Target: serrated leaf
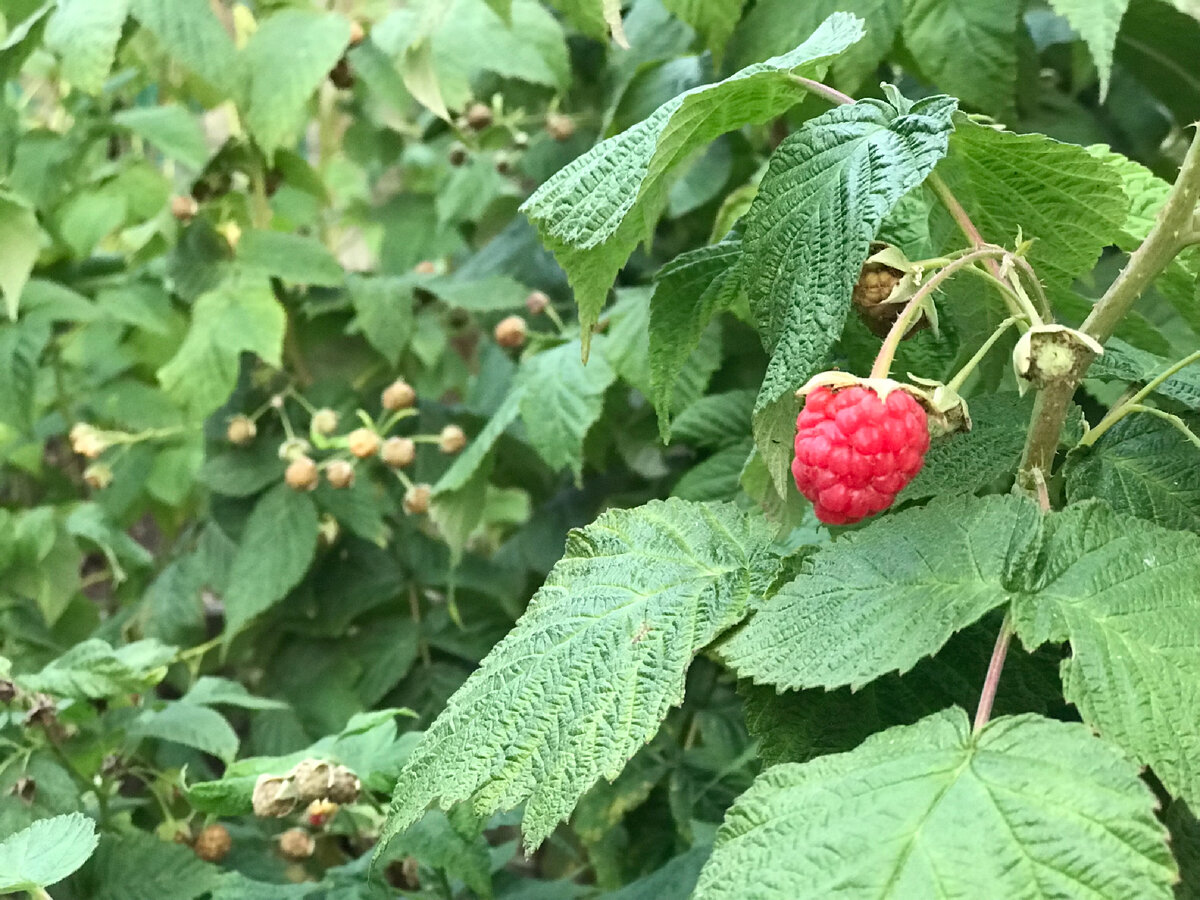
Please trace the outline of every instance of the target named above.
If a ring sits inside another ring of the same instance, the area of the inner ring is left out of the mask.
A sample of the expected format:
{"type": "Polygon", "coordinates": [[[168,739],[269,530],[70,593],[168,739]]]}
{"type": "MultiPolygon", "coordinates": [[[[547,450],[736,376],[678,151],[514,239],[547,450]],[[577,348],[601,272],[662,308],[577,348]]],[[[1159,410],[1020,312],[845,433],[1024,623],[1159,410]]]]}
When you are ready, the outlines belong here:
{"type": "Polygon", "coordinates": [[[280,366],[286,315],[265,279],[240,278],[225,282],[200,296],[193,305],[191,326],[183,343],[173,358],[157,371],[158,378],[165,391],[197,418],[207,415],[226,401],[236,382],[241,352],[255,353],[268,364],[280,366]]]}
{"type": "Polygon", "coordinates": [[[1200,450],[1169,422],[1150,415],[1133,414],[1115,425],[1093,445],[1069,454],[1064,470],[1068,500],[1073,503],[1093,498],[1103,499],[1117,512],[1135,515],[1170,529],[1200,531],[1200,450]]]}
{"type": "Polygon", "coordinates": [[[519,407],[528,440],[547,465],[556,470],[568,468],[580,479],[582,473],[584,438],[601,415],[605,392],[615,379],[615,373],[603,354],[598,354],[586,365],[582,362],[580,343],[576,340],[536,355],[523,362],[513,389],[520,392],[519,407]]]}
{"type": "Polygon", "coordinates": [[[718,447],[738,441],[749,433],[750,423],[756,392],[748,389],[704,396],[688,406],[675,420],[672,426],[672,441],[688,443],[700,447],[718,447]]]}
{"type": "Polygon", "coordinates": [[[415,825],[396,839],[388,849],[388,856],[398,859],[408,856],[420,859],[422,864],[443,872],[448,876],[460,881],[478,897],[490,899],[493,895],[488,844],[481,835],[476,835],[473,839],[459,832],[448,817],[439,810],[431,810],[415,825]]]}
{"type": "Polygon", "coordinates": [[[245,92],[245,119],[250,131],[268,157],[294,137],[304,123],[308,100],[326,78],[349,44],[350,24],[348,17],[334,14],[323,15],[298,9],[284,9],[266,18],[254,33],[241,54],[242,70],[247,81],[245,92]]]}
{"type": "Polygon", "coordinates": [[[835,108],[808,122],[782,142],[774,154],[745,223],[742,263],[746,290],[762,336],[772,354],[756,406],[755,437],[779,492],[788,482],[795,401],[791,393],[822,367],[829,351],[839,337],[850,306],[852,291],[871,242],[887,213],[908,191],[920,184],[946,152],[955,100],[939,96],[922,99],[903,111],[884,101],[870,99],[835,108]]]}
{"type": "Polygon", "coordinates": [[[232,566],[225,601],[228,634],[233,635],[254,618],[282,599],[304,576],[315,552],[318,532],[318,520],[315,506],[308,495],[279,484],[261,497],[247,520],[232,566]]]}
{"type": "Polygon", "coordinates": [[[680,373],[695,350],[714,315],[732,306],[740,294],[742,279],[737,265],[741,257],[741,240],[733,239],[682,254],[660,269],[650,304],[649,333],[650,378],[653,392],[652,398],[659,418],[660,433],[666,441],[670,434],[670,413],[680,373]]]}
{"type": "Polygon", "coordinates": [[[88,93],[95,94],[101,90],[112,66],[118,41],[129,10],[130,0],[59,0],[57,7],[47,25],[45,35],[46,46],[60,57],[63,77],[74,86],[88,93]]]}
{"type": "Polygon", "coordinates": [[[347,293],[356,314],[350,329],[360,334],[393,365],[397,364],[408,346],[415,328],[413,282],[405,277],[372,277],[352,276],[347,283],[347,293]]]}
{"type": "Polygon", "coordinates": [[[1050,5],[1059,15],[1063,16],[1086,43],[1097,68],[1100,80],[1100,100],[1103,101],[1107,93],[1111,73],[1114,50],[1121,21],[1129,4],[1129,0],[1073,0],[1050,0],[1050,5]]]}
{"type": "Polygon", "coordinates": [[[712,455],[693,466],[682,476],[671,491],[672,496],[693,501],[732,500],[741,492],[740,479],[748,458],[753,450],[753,441],[748,436],[742,441],[722,448],[712,455]]]}
{"type": "Polygon", "coordinates": [[[1194,66],[1194,49],[1200,41],[1200,23],[1194,13],[1190,16],[1172,8],[1171,4],[1149,0],[1131,0],[1117,37],[1115,56],[1123,68],[1137,77],[1143,86],[1171,111],[1178,123],[1190,123],[1200,118],[1200,76],[1194,66]]]}
{"type": "Polygon", "coordinates": [[[459,490],[466,486],[487,457],[496,442],[504,432],[517,418],[525,388],[518,387],[510,391],[484,427],[468,444],[434,486],[434,496],[459,490]]]}
{"type": "Polygon", "coordinates": [[[224,717],[208,707],[186,702],[169,702],[160,709],[146,709],[128,727],[129,735],[135,739],[152,738],[177,743],[211,754],[228,763],[235,758],[239,744],[238,737],[224,717]]]}
{"type": "Polygon", "coordinates": [[[0,842],[0,892],[6,893],[26,890],[37,895],[36,889],[54,884],[68,876],[85,863],[95,849],[99,840],[94,820],[78,812],[37,821],[0,842]]]}
{"type": "Polygon", "coordinates": [[[327,248],[315,238],[301,235],[268,230],[250,229],[242,235],[237,246],[237,262],[245,269],[255,273],[279,278],[293,283],[330,287],[340,286],[345,280],[344,270],[327,248]]]}
{"type": "Polygon", "coordinates": [[[673,14],[687,23],[703,36],[706,45],[718,59],[722,56],[725,45],[741,17],[746,0],[664,0],[664,6],[673,14]]]}
{"type": "Polygon", "coordinates": [[[114,650],[106,641],[93,638],[78,643],[48,664],[38,673],[17,677],[17,681],[27,690],[44,692],[58,697],[78,699],[100,699],[126,694],[144,692],[160,682],[166,674],[168,664],[174,659],[176,648],[164,645],[153,639],[139,641],[114,650]]]}
{"type": "Polygon", "coordinates": [[[741,617],[752,594],[763,586],[755,557],[764,552],[768,538],[761,527],[729,505],[707,506],[672,500],[604,513],[593,525],[570,533],[566,555],[553,569],[513,631],[492,650],[430,728],[400,775],[383,837],[383,844],[418,819],[434,800],[443,808],[468,798],[480,816],[525,802],[524,833],[527,846],[537,847],[600,777],[614,779],[628,759],[656,732],[668,709],[682,700],[686,670],[698,650],[741,617]]]}
{"type": "Polygon", "coordinates": [[[750,621],[720,647],[720,654],[739,675],[783,689],[857,687],[892,671],[904,672],[942,647],[953,634],[1009,600],[1016,588],[1010,584],[1017,578],[1039,536],[1039,515],[1032,501],[1012,496],[954,498],[885,518],[816,551],[803,572],[765,601],[757,601],[750,621]]]}
{"type": "Polygon", "coordinates": [[[233,40],[217,18],[208,0],[131,0],[132,13],[142,26],[154,34],[161,48],[190,71],[213,87],[224,97],[234,96],[239,90],[239,58],[233,40]]]}
{"type": "Polygon", "coordinates": [[[35,213],[27,207],[0,194],[0,243],[5,249],[0,261],[0,291],[3,295],[6,313],[10,319],[16,320],[19,300],[39,255],[40,249],[40,231],[35,213]]]}
{"type": "Polygon", "coordinates": [[[282,701],[254,696],[241,683],[225,678],[205,675],[199,678],[182,698],[181,702],[207,706],[226,705],[252,710],[287,709],[289,705],[282,701]]]}
{"type": "Polygon", "coordinates": [[[1094,738],[1085,727],[1026,715],[996,719],[974,736],[961,709],[950,709],[916,723],[879,733],[851,752],[768,769],[728,812],[694,895],[697,900],[892,900],[921,897],[1091,897],[1097,900],[1126,900],[1133,897],[1169,900],[1177,870],[1154,812],[1156,802],[1135,768],[1118,750],[1094,738]]]}
{"type": "Polygon", "coordinates": [[[198,118],[177,104],[165,104],[160,106],[135,107],[117,112],[113,116],[114,123],[131,131],[153,144],[165,155],[181,162],[198,173],[203,169],[210,155],[202,127],[198,118]]]}
{"type": "Polygon", "coordinates": [[[960,98],[966,105],[994,115],[1011,109],[1015,102],[1017,66],[1017,29],[1022,6],[1019,0],[992,0],[983,4],[973,0],[906,0],[902,31],[905,44],[929,79],[941,89],[960,98]],[[947,53],[947,47],[962,48],[963,52],[947,53]]]}
{"type": "Polygon", "coordinates": [[[180,844],[165,842],[146,832],[135,831],[121,836],[105,835],[89,865],[72,879],[73,895],[91,900],[192,900],[214,890],[229,877],[220,868],[200,860],[190,848],[180,844]]]}
{"type": "Polygon", "coordinates": [[[1061,664],[1065,698],[1076,705],[1084,721],[1106,739],[1123,747],[1140,761],[1151,766],[1170,792],[1194,804],[1200,802],[1200,734],[1193,725],[1200,719],[1200,600],[1194,586],[1200,578],[1200,535],[1163,529],[1132,517],[1119,515],[1099,501],[1076,504],[1047,519],[1040,574],[1027,590],[1015,596],[1012,611],[1017,634],[1028,648],[1050,641],[1069,641],[1073,653],[1061,664]]]}
{"type": "Polygon", "coordinates": [[[727,131],[773,118],[798,101],[805,93],[791,76],[820,77],[829,59],[862,37],[861,21],[851,15],[835,14],[828,19],[807,40],[792,52],[743,69],[722,82],[693,89],[663,104],[650,117],[626,131],[603,142],[559,171],[522,206],[568,275],[575,290],[586,344],[615,276],[639,242],[649,237],[666,203],[669,171],[695,150],[727,131]]]}
{"type": "MultiPolygon", "coordinates": [[[[1106,343],[1104,354],[1097,358],[1088,370],[1088,376],[1106,379],[1114,379],[1135,383],[1149,383],[1173,364],[1169,361],[1133,346],[1117,338],[1112,338],[1106,343]]],[[[1200,410],[1200,370],[1193,366],[1180,370],[1157,387],[1154,392],[1183,404],[1192,410],[1200,410]]]]}

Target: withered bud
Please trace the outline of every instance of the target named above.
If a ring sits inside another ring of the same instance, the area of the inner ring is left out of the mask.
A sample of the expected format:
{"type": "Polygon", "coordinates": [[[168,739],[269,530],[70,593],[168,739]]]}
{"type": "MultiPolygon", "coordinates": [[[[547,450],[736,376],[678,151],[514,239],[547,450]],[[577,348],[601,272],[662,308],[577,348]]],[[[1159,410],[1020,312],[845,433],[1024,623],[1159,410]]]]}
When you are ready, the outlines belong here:
{"type": "Polygon", "coordinates": [[[431,486],[427,484],[416,484],[407,490],[402,503],[404,511],[412,516],[426,513],[429,508],[432,492],[431,486]]]}
{"type": "Polygon", "coordinates": [[[310,491],[316,488],[319,478],[319,470],[317,464],[310,458],[306,456],[300,456],[290,462],[285,472],[285,481],[290,488],[297,491],[310,491]]]}
{"type": "Polygon", "coordinates": [[[345,460],[331,460],[325,468],[326,477],[330,485],[336,489],[344,489],[352,486],[355,479],[355,468],[351,463],[345,460]]]}
{"type": "Polygon", "coordinates": [[[412,439],[403,437],[392,437],[383,442],[380,452],[381,458],[386,465],[392,468],[402,468],[408,466],[414,461],[416,453],[416,445],[412,439]]]}
{"type": "Polygon", "coordinates": [[[439,434],[439,448],[442,453],[453,455],[462,450],[467,445],[467,436],[460,426],[452,424],[444,427],[439,434]]]}
{"type": "Polygon", "coordinates": [[[364,427],[353,430],[347,437],[347,446],[351,453],[359,459],[366,459],[376,454],[380,445],[380,440],[377,432],[364,427]]]}
{"type": "Polygon", "coordinates": [[[512,315],[501,320],[494,328],[494,338],[501,347],[508,349],[520,348],[525,343],[527,335],[527,326],[525,320],[517,315],[512,315]]]}
{"type": "Polygon", "coordinates": [[[382,392],[381,399],[381,405],[385,410],[393,412],[412,407],[416,403],[417,395],[412,386],[402,379],[397,379],[382,392]]]}
{"type": "Polygon", "coordinates": [[[256,436],[257,430],[255,421],[248,416],[239,414],[232,417],[227,426],[226,436],[229,442],[238,446],[245,446],[252,442],[256,436]]]}
{"type": "Polygon", "coordinates": [[[280,854],[286,859],[294,861],[301,861],[312,856],[315,850],[316,844],[312,835],[305,829],[296,827],[286,830],[280,835],[279,842],[280,854]]]}

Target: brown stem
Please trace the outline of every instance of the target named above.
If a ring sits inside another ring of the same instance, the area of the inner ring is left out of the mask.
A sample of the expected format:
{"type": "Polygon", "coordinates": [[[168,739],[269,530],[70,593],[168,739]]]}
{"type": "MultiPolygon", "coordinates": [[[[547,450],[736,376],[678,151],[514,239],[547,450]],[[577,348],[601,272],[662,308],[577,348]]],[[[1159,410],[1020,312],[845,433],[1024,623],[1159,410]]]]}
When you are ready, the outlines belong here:
{"type": "Polygon", "coordinates": [[[996,640],[974,719],[973,732],[977,733],[989,722],[1000,678],[1013,633],[1010,615],[1006,613],[996,640]]]}

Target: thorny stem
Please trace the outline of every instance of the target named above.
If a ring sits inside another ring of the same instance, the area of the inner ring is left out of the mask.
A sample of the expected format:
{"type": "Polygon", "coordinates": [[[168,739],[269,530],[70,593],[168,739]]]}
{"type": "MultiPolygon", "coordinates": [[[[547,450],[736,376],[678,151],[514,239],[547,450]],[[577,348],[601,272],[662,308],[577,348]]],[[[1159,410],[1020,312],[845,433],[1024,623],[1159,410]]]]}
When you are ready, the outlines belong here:
{"type": "Polygon", "coordinates": [[[978,733],[987,723],[990,717],[1001,674],[1013,633],[1010,614],[1006,613],[995,643],[974,719],[973,732],[978,733]]]}
{"type": "Polygon", "coordinates": [[[1141,389],[1114,405],[1107,415],[1094,428],[1090,429],[1080,442],[1080,446],[1090,446],[1115,424],[1131,412],[1147,410],[1140,402],[1167,380],[1185,367],[1200,360],[1200,351],[1196,351],[1174,364],[1150,381],[1141,389]]]}
{"type": "MultiPolygon", "coordinates": [[[[1095,306],[1080,329],[1102,345],[1107,341],[1135,301],[1187,244],[1200,194],[1200,129],[1197,129],[1174,184],[1149,235],[1131,255],[1125,267],[1095,306]]],[[[1039,392],[1018,476],[1018,485],[1029,492],[1035,484],[1034,471],[1046,477],[1051,471],[1061,432],[1075,389],[1092,360],[1084,359],[1076,378],[1052,383],[1039,392]]]]}

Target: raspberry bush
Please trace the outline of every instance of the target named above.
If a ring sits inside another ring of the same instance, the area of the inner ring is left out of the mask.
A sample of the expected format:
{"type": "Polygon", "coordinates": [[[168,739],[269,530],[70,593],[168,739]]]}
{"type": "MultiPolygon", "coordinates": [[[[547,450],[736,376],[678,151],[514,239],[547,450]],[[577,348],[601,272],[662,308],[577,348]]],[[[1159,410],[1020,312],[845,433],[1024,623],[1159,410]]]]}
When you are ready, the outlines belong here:
{"type": "Polygon", "coordinates": [[[83,898],[636,898],[716,900],[1014,897],[1188,900],[1200,893],[1200,188],[1199,14],[1184,0],[802,3],[790,0],[12,0],[0,5],[0,296],[0,895],[83,898]]]}

